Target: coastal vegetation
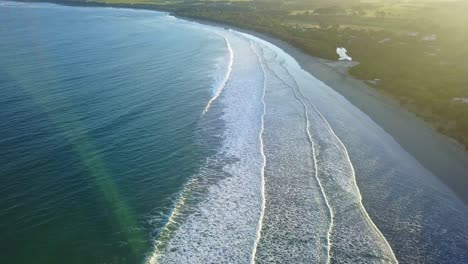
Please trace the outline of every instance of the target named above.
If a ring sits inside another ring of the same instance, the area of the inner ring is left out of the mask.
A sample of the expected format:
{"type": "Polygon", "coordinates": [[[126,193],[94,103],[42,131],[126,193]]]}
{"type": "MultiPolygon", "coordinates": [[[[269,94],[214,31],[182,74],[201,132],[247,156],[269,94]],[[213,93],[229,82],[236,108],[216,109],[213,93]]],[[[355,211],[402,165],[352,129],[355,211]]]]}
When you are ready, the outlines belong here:
{"type": "Polygon", "coordinates": [[[468,3],[464,1],[434,0],[396,0],[392,1],[376,0],[318,0],[314,1],[296,0],[233,1],[113,0],[97,0],[93,2],[77,0],[53,0],[68,4],[94,4],[165,10],[179,16],[194,18],[223,23],[264,33],[283,40],[313,56],[333,60],[337,59],[335,48],[342,45],[359,64],[349,70],[350,74],[367,82],[377,90],[398,100],[402,106],[415,113],[430,123],[441,132],[455,139],[468,148],[468,99],[468,32],[465,27],[468,23],[468,3]]]}

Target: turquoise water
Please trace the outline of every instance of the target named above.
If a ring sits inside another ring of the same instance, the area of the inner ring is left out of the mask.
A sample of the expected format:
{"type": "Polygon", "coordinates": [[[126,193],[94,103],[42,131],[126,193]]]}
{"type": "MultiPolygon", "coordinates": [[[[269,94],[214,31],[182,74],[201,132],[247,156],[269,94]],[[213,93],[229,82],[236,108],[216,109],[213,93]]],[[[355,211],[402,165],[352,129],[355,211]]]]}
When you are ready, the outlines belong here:
{"type": "Polygon", "coordinates": [[[215,86],[221,57],[225,54],[224,40],[218,36],[174,22],[174,18],[161,13],[120,9],[72,8],[43,4],[17,7],[0,7],[0,121],[0,147],[2,151],[0,169],[0,233],[1,263],[65,263],[111,263],[139,263],[151,249],[153,238],[166,221],[177,194],[189,177],[197,171],[202,161],[217,148],[216,128],[222,125],[213,114],[203,120],[199,117],[215,86]],[[204,126],[211,127],[212,131],[200,129],[204,126]]]}

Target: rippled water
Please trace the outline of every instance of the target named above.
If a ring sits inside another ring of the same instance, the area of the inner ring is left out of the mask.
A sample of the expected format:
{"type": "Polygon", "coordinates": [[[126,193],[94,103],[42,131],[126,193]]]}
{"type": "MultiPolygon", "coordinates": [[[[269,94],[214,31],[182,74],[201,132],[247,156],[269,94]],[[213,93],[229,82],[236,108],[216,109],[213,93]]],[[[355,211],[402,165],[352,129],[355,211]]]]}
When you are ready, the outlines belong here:
{"type": "Polygon", "coordinates": [[[199,28],[189,27],[162,13],[117,9],[87,8],[73,8],[42,4],[0,8],[0,121],[0,147],[2,154],[0,169],[0,212],[1,254],[2,263],[62,263],[136,263],[144,259],[160,227],[164,224],[176,198],[183,185],[217,147],[217,130],[223,125],[213,116],[209,119],[199,119],[205,105],[223,72],[224,40],[199,28]]]}
{"type": "Polygon", "coordinates": [[[377,263],[462,263],[468,259],[468,208],[370,119],[333,90],[302,70],[290,56],[271,44],[246,34],[180,20],[162,13],[128,9],[64,7],[46,4],[8,4],[0,6],[0,115],[1,125],[0,206],[1,262],[10,263],[377,263]]]}

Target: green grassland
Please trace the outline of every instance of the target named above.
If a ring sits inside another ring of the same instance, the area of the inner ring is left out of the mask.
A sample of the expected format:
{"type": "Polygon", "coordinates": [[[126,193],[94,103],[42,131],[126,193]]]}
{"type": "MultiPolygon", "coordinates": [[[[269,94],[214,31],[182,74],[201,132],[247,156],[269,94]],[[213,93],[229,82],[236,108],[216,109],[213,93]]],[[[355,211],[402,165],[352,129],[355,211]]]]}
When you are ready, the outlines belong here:
{"type": "MultiPolygon", "coordinates": [[[[335,50],[337,46],[345,46],[352,57],[361,63],[350,69],[350,74],[362,80],[370,80],[375,89],[396,99],[406,108],[428,121],[441,132],[452,137],[468,148],[468,104],[452,99],[457,98],[468,98],[468,8],[468,2],[463,0],[294,0],[237,0],[233,1],[209,0],[205,1],[191,0],[94,0],[102,4],[166,10],[180,16],[210,20],[262,32],[286,41],[313,56],[335,60],[337,56],[335,50]]],[[[52,0],[64,3],[79,3],[83,0],[52,0]]]]}

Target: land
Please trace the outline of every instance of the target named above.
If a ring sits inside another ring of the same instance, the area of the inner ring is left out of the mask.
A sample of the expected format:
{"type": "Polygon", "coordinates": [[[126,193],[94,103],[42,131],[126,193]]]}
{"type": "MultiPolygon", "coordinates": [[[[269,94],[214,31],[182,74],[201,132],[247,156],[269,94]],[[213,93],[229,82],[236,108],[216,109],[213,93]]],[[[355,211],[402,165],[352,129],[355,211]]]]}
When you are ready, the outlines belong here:
{"type": "Polygon", "coordinates": [[[363,4],[356,1],[349,1],[347,5],[325,7],[325,2],[314,5],[280,2],[276,6],[270,2],[254,3],[232,3],[221,8],[218,4],[177,10],[176,14],[188,17],[201,18],[225,23],[254,30],[284,40],[308,54],[316,57],[334,60],[338,57],[335,52],[336,47],[344,46],[359,64],[349,70],[350,74],[362,80],[366,80],[375,89],[398,100],[402,106],[429,122],[439,131],[454,138],[468,148],[468,105],[454,98],[468,98],[468,66],[463,58],[468,56],[464,43],[468,43],[468,36],[463,28],[467,23],[461,10],[468,10],[468,4],[455,2],[441,2],[405,4],[397,3],[393,5],[384,3],[363,4]]]}
{"type": "Polygon", "coordinates": [[[226,1],[166,0],[49,0],[51,2],[74,5],[116,6],[167,11],[179,16],[217,22],[255,31],[283,40],[307,54],[323,59],[336,60],[336,47],[346,47],[350,56],[359,63],[352,66],[348,71],[352,76],[365,81],[376,90],[395,99],[403,107],[430,123],[440,132],[453,138],[468,149],[468,87],[468,46],[467,15],[468,5],[467,1],[447,0],[320,0],[313,1],[265,0],[261,1],[237,0],[226,1]]]}

